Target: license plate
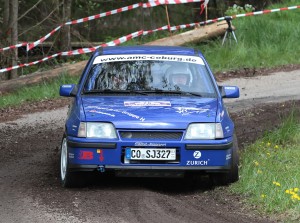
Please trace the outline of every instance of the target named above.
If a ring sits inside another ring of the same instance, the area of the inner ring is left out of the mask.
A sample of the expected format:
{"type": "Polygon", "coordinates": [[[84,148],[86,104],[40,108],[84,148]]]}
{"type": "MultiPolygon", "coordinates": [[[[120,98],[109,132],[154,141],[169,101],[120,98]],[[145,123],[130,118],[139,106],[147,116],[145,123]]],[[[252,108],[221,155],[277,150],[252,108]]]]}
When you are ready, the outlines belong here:
{"type": "Polygon", "coordinates": [[[176,149],[167,149],[147,148],[149,149],[141,148],[127,148],[125,153],[126,159],[131,160],[176,160],[176,149]]]}

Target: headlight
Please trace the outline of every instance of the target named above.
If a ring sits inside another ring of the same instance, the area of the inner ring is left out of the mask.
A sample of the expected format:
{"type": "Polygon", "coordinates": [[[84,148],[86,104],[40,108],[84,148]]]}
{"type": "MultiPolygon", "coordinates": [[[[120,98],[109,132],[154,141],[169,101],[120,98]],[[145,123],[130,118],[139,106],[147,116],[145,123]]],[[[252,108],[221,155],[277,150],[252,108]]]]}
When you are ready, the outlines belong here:
{"type": "Polygon", "coordinates": [[[117,137],[115,129],[112,123],[107,123],[87,122],[81,122],[79,126],[78,135],[78,137],[96,138],[109,139],[116,139],[117,137]]]}
{"type": "Polygon", "coordinates": [[[189,140],[204,139],[211,139],[222,138],[224,137],[222,128],[221,123],[192,123],[194,124],[190,124],[187,130],[185,137],[185,139],[189,140]]]}

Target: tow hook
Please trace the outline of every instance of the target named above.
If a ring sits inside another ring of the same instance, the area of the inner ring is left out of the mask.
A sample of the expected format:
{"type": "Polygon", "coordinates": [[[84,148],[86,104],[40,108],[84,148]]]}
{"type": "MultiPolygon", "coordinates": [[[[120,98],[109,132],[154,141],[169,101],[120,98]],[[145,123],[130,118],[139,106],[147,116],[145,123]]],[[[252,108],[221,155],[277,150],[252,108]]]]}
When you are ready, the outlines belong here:
{"type": "Polygon", "coordinates": [[[104,173],[105,172],[105,168],[102,164],[101,166],[98,166],[97,169],[99,172],[104,173]]]}

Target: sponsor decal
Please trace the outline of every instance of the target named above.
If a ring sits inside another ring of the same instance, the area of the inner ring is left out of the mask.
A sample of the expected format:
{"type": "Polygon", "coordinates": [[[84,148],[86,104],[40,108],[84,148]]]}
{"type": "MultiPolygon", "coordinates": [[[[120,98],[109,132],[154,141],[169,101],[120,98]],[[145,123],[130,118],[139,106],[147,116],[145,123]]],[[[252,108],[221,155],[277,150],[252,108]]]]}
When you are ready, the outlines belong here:
{"type": "Polygon", "coordinates": [[[111,114],[110,112],[120,113],[133,118],[141,121],[145,121],[145,118],[137,115],[130,112],[124,111],[117,109],[110,108],[106,108],[95,106],[87,106],[86,108],[90,113],[97,113],[110,116],[113,117],[115,117],[115,114],[111,114]],[[87,109],[92,109],[90,110],[87,109]]]}
{"type": "Polygon", "coordinates": [[[103,112],[95,110],[91,110],[88,112],[94,113],[101,114],[113,117],[115,117],[115,115],[113,114],[103,112]]]}
{"type": "Polygon", "coordinates": [[[194,114],[198,114],[206,112],[210,110],[209,108],[201,108],[185,107],[173,107],[175,108],[177,113],[182,114],[182,116],[193,114],[196,113],[194,114]]]}
{"type": "Polygon", "coordinates": [[[66,85],[61,86],[64,88],[72,88],[73,86],[68,84],[66,85]]]}
{"type": "Polygon", "coordinates": [[[193,154],[194,158],[197,159],[201,158],[201,152],[199,151],[195,151],[193,154]]]}
{"type": "Polygon", "coordinates": [[[157,106],[162,107],[166,107],[167,105],[167,107],[171,106],[171,102],[169,101],[124,101],[124,106],[139,107],[151,106],[155,107],[157,106]]]}
{"type": "Polygon", "coordinates": [[[235,90],[236,88],[232,86],[228,86],[224,87],[226,90],[235,90]]]}
{"type": "Polygon", "coordinates": [[[226,156],[226,160],[230,160],[232,156],[231,154],[227,154],[226,156]]]}
{"type": "Polygon", "coordinates": [[[193,63],[197,64],[204,65],[204,64],[203,60],[199,57],[193,56],[188,56],[168,55],[161,55],[137,54],[133,54],[129,55],[104,55],[96,57],[93,63],[94,64],[104,63],[122,61],[133,61],[142,60],[140,61],[149,60],[167,61],[184,62],[193,63]]]}
{"type": "Polygon", "coordinates": [[[84,160],[92,160],[93,158],[93,152],[89,151],[83,151],[81,150],[79,154],[79,159],[84,160]]]}
{"type": "Polygon", "coordinates": [[[99,159],[101,162],[105,160],[104,159],[103,150],[99,149],[97,149],[97,154],[99,154],[99,159]]]}
{"type": "Polygon", "coordinates": [[[146,146],[153,147],[166,147],[166,143],[147,143],[141,142],[137,142],[133,145],[136,146],[143,146],[148,147],[146,146]]]}
{"type": "Polygon", "coordinates": [[[200,151],[194,151],[193,156],[196,160],[187,160],[186,163],[187,166],[207,166],[210,160],[209,159],[207,160],[197,160],[200,159],[202,155],[200,151]]]}
{"type": "Polygon", "coordinates": [[[74,159],[74,153],[70,153],[68,154],[70,159],[74,159]]]}
{"type": "Polygon", "coordinates": [[[221,118],[222,116],[223,118],[225,113],[223,109],[222,112],[220,114],[221,118]]]}
{"type": "Polygon", "coordinates": [[[209,161],[210,160],[188,160],[187,162],[186,160],[186,165],[189,166],[207,166],[209,161]]]}

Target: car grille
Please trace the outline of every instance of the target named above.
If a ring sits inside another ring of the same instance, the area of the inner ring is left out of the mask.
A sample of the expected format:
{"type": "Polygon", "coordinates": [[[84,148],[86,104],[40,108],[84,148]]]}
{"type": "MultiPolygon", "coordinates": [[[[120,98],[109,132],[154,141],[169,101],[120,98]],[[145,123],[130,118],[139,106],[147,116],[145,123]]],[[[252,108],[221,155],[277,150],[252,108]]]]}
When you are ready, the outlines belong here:
{"type": "Polygon", "coordinates": [[[181,140],[183,132],[162,132],[144,131],[120,131],[119,133],[121,138],[124,139],[135,139],[162,140],[181,140]]]}

